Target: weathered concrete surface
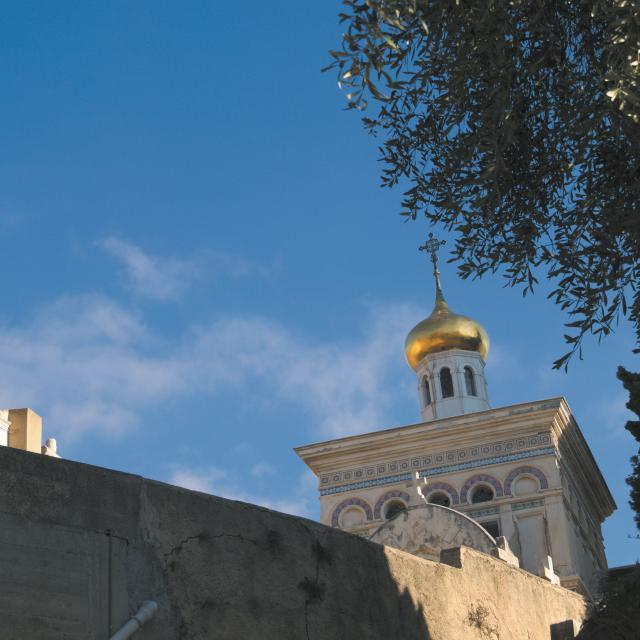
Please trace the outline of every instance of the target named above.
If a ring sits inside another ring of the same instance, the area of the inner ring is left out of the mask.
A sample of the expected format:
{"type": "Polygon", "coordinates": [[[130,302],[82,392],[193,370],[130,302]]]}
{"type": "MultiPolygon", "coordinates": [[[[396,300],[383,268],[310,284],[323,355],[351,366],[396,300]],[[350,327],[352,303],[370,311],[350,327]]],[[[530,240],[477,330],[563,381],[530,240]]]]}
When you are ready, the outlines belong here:
{"type": "Polygon", "coordinates": [[[103,469],[0,447],[0,639],[5,640],[45,640],[106,639],[148,598],[159,602],[158,615],[135,638],[142,640],[252,639],[297,640],[393,639],[414,640],[549,640],[551,624],[583,618],[584,602],[579,596],[478,552],[464,548],[447,554],[449,565],[429,561],[305,520],[103,469]]]}
{"type": "Polygon", "coordinates": [[[435,504],[426,503],[410,507],[384,523],[370,536],[369,540],[409,552],[420,557],[438,561],[442,550],[460,546],[465,546],[491,555],[496,541],[477,523],[467,516],[453,509],[435,504]]]}

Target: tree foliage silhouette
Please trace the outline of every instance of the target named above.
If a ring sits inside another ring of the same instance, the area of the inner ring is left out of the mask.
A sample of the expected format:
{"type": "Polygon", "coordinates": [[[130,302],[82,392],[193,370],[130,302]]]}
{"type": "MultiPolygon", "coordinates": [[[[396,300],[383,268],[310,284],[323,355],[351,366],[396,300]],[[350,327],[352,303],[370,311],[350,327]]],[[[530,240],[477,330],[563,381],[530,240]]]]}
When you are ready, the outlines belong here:
{"type": "Polygon", "coordinates": [[[621,315],[631,318],[640,347],[640,219],[638,208],[640,197],[640,4],[623,0],[559,0],[503,2],[496,0],[343,0],[347,10],[339,17],[346,27],[341,49],[330,52],[334,59],[327,69],[336,69],[350,108],[369,109],[363,124],[381,139],[382,185],[404,185],[403,214],[412,219],[422,215],[456,233],[453,258],[463,279],[500,271],[508,283],[530,293],[541,277],[553,282],[550,297],[567,312],[567,351],[553,365],[565,368],[573,354],[581,352],[583,338],[590,333],[602,338],[610,333],[621,315]]]}

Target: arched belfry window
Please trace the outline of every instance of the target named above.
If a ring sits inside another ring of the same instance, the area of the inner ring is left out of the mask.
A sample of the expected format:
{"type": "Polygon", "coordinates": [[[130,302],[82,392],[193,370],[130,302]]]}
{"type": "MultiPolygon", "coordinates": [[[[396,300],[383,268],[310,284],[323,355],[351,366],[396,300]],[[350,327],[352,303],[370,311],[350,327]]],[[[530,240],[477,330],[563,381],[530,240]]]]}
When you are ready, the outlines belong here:
{"type": "Polygon", "coordinates": [[[481,485],[476,487],[472,494],[471,498],[471,502],[474,504],[490,501],[494,499],[494,492],[489,486],[481,485]]]}
{"type": "Polygon", "coordinates": [[[428,501],[430,503],[442,506],[449,507],[451,506],[451,501],[449,496],[443,492],[438,491],[430,495],[428,501]]]}
{"type": "Polygon", "coordinates": [[[477,396],[476,384],[474,374],[472,368],[468,366],[464,366],[464,376],[467,395],[472,396],[477,396]]]}
{"type": "Polygon", "coordinates": [[[441,384],[442,397],[445,398],[453,397],[454,393],[453,386],[453,381],[450,369],[447,367],[445,367],[440,370],[440,386],[441,384]]]}
{"type": "Polygon", "coordinates": [[[387,521],[391,519],[401,512],[406,510],[407,506],[405,504],[402,500],[390,500],[385,507],[384,512],[384,516],[387,521]]]}
{"type": "Polygon", "coordinates": [[[431,396],[429,381],[428,377],[424,376],[422,380],[422,390],[425,407],[426,406],[430,405],[432,401],[431,396]]]}

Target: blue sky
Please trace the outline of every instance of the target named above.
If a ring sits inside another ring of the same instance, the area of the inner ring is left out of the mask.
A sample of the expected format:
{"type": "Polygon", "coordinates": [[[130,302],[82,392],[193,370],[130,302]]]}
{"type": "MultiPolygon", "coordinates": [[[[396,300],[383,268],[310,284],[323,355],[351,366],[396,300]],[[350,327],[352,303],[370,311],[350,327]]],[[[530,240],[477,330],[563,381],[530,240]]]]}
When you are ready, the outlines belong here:
{"type": "MultiPolygon", "coordinates": [[[[3,267],[0,271],[0,406],[31,406],[45,417],[45,436],[57,436],[62,456],[317,517],[315,484],[291,447],[327,438],[419,421],[413,374],[403,359],[405,333],[432,309],[433,289],[429,266],[416,248],[430,231],[423,222],[404,224],[398,213],[400,194],[379,189],[376,141],[365,134],[355,113],[347,112],[333,75],[319,73],[340,36],[339,3],[266,3],[154,2],[8,2],[0,26],[2,99],[0,103],[0,231],[3,267]]],[[[452,307],[483,322],[493,340],[487,370],[493,407],[565,394],[620,507],[604,528],[610,565],[634,562],[640,555],[624,482],[635,446],[623,428],[625,395],[614,374],[618,363],[638,369],[628,325],[601,345],[588,341],[583,362],[574,361],[568,375],[551,371],[551,362],[564,352],[562,317],[541,291],[530,299],[503,287],[500,278],[462,283],[450,265],[442,267],[445,292],[452,307]]]]}

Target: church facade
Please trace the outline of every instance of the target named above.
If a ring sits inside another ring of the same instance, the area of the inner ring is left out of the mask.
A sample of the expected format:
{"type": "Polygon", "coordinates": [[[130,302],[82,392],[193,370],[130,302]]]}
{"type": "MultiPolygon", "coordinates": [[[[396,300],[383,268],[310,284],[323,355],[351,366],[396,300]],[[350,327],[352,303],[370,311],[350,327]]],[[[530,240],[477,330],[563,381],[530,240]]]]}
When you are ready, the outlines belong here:
{"type": "Polygon", "coordinates": [[[565,398],[553,398],[499,408],[490,408],[484,369],[490,342],[484,327],[470,318],[454,313],[447,305],[441,289],[434,240],[431,249],[436,283],[436,299],[433,313],[410,331],[405,344],[406,359],[417,375],[417,387],[422,423],[312,444],[295,450],[319,479],[321,522],[368,538],[393,516],[422,502],[415,485],[420,481],[422,494],[430,502],[460,511],[480,523],[492,537],[504,536],[524,569],[592,598],[598,593],[600,577],[607,569],[601,525],[616,507],[612,497],[565,398]]]}

